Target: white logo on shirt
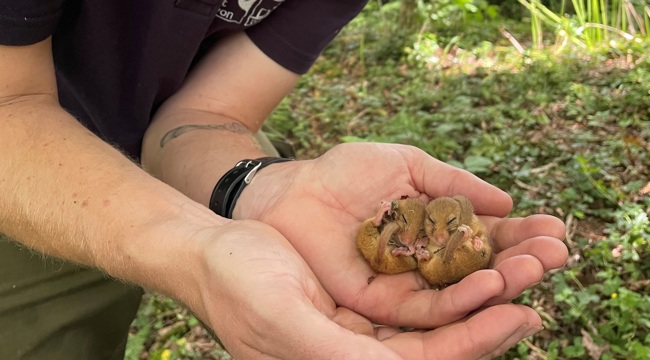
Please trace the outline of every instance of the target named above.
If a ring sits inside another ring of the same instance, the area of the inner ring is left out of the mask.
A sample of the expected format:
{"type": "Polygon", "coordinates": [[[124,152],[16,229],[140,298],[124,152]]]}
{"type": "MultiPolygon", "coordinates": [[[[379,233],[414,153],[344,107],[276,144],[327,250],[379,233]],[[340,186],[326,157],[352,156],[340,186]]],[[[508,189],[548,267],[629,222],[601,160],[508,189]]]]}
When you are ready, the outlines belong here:
{"type": "Polygon", "coordinates": [[[286,0],[237,0],[236,2],[232,0],[224,0],[221,7],[218,11],[216,17],[225,21],[240,24],[246,26],[250,26],[255,24],[267,17],[275,8],[286,0]]]}

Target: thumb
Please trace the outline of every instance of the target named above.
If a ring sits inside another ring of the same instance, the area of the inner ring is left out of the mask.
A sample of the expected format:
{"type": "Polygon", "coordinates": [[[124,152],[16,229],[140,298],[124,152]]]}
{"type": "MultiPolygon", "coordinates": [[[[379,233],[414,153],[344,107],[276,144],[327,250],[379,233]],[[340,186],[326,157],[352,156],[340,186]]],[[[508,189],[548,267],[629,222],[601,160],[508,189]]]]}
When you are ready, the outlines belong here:
{"type": "Polygon", "coordinates": [[[513,204],[511,197],[505,192],[481,179],[468,171],[452,166],[432,157],[420,149],[412,147],[399,148],[407,162],[416,189],[424,192],[432,198],[462,194],[468,197],[474,206],[477,214],[490,215],[500,217],[506,216],[511,211],[513,204]]]}
{"type": "Polygon", "coordinates": [[[484,360],[491,359],[504,353],[522,339],[535,333],[542,329],[540,316],[532,309],[521,305],[505,304],[489,307],[464,320],[426,332],[411,332],[398,334],[382,341],[389,347],[409,358],[416,358],[442,360],[466,359],[471,360],[484,360]],[[414,349],[419,349],[422,353],[414,353],[414,349]]]}

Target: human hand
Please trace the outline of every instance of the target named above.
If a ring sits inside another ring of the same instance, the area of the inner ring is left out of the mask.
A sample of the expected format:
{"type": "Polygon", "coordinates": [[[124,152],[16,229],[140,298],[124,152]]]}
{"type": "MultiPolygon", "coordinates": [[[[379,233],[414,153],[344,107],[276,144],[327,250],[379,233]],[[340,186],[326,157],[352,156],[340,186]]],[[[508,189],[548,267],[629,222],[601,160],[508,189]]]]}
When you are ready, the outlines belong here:
{"type": "Polygon", "coordinates": [[[307,359],[360,358],[364,355],[379,359],[397,359],[396,354],[367,336],[356,336],[355,332],[372,335],[372,326],[360,316],[344,308],[339,308],[321,286],[309,268],[289,243],[275,230],[269,226],[258,222],[242,220],[230,222],[217,228],[205,230],[192,239],[192,244],[198,244],[200,259],[196,268],[194,281],[199,285],[200,297],[192,299],[185,298],[187,305],[216,333],[227,349],[235,358],[248,359],[307,359]]]}
{"type": "Polygon", "coordinates": [[[402,332],[392,327],[374,327],[368,319],[336,304],[323,288],[305,262],[284,237],[269,226],[258,222],[241,220],[203,231],[193,238],[191,244],[200,250],[200,261],[195,262],[193,283],[198,283],[199,297],[183,299],[216,333],[234,358],[249,359],[484,359],[489,359],[505,351],[521,338],[540,328],[535,313],[530,309],[515,305],[501,305],[493,306],[456,323],[425,332],[402,332]]]}
{"type": "MultiPolygon", "coordinates": [[[[506,303],[526,289],[540,281],[545,271],[562,266],[567,259],[567,250],[561,240],[564,235],[564,223],[551,216],[535,215],[524,218],[502,219],[511,209],[512,201],[508,195],[471,174],[438,161],[416,148],[401,145],[360,143],[339,145],[316,160],[277,164],[260,172],[242,195],[235,210],[235,217],[261,220],[279,230],[294,246],[311,267],[325,288],[338,304],[349,308],[381,324],[422,328],[436,328],[461,319],[482,306],[506,303]],[[414,272],[392,275],[379,275],[369,284],[368,277],[375,275],[354,246],[354,236],[361,222],[373,215],[380,201],[397,199],[404,195],[427,201],[431,198],[461,194],[470,198],[482,220],[487,226],[495,253],[491,269],[475,272],[458,283],[441,291],[425,290],[426,282],[414,272]]],[[[541,322],[537,316],[534,323],[541,322]]]]}

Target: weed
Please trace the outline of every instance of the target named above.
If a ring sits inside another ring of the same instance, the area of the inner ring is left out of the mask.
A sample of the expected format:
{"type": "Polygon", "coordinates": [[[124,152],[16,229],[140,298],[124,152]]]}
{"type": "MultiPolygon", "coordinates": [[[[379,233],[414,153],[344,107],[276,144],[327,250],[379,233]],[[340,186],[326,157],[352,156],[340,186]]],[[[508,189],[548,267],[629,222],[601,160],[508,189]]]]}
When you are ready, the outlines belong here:
{"type": "MultiPolygon", "coordinates": [[[[442,1],[435,4],[420,1],[421,28],[417,34],[392,34],[400,3],[393,1],[381,6],[373,2],[332,44],[290,96],[281,103],[268,122],[275,133],[294,143],[301,158],[316,157],[341,141],[377,141],[416,145],[439,159],[468,170],[509,192],[515,201],[513,217],[546,212],[566,221],[570,260],[566,267],[546,275],[542,283],[526,292],[515,301],[531,306],[543,317],[546,330],[518,344],[501,359],[650,359],[650,268],[649,257],[650,165],[650,41],[627,40],[608,28],[602,29],[604,42],[597,45],[598,33],[585,31],[598,14],[601,23],[631,34],[630,25],[635,25],[634,39],[642,39],[642,22],[621,17],[613,5],[576,9],[578,2],[555,1],[535,2],[538,9],[528,14],[548,18],[532,37],[527,24],[491,15],[487,3],[476,1],[442,1]],[[549,29],[556,42],[533,43],[549,36],[549,29]],[[506,39],[498,29],[507,28],[512,38],[506,39]],[[521,40],[521,51],[512,45],[513,38],[521,40]],[[480,21],[473,17],[478,10],[483,17],[480,21]]],[[[184,309],[170,318],[166,315],[167,302],[148,299],[134,325],[130,346],[162,359],[167,354],[190,360],[195,353],[192,317],[184,309]],[[156,333],[177,322],[182,330],[164,339],[156,333]]],[[[618,1],[624,11],[629,4],[644,10],[645,2],[618,1]]]]}

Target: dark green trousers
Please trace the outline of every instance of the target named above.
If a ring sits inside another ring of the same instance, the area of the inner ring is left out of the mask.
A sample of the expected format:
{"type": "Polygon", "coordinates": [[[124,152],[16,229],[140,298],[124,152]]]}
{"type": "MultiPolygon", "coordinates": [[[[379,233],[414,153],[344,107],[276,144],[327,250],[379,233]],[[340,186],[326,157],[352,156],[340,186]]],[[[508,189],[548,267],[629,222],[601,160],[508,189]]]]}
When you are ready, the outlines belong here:
{"type": "Polygon", "coordinates": [[[52,258],[46,258],[17,244],[0,234],[0,359],[5,360],[31,359],[64,360],[108,359],[113,360],[123,359],[129,328],[141,301],[142,290],[110,278],[98,271],[81,267],[71,263],[52,258]]]}

